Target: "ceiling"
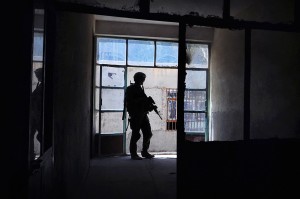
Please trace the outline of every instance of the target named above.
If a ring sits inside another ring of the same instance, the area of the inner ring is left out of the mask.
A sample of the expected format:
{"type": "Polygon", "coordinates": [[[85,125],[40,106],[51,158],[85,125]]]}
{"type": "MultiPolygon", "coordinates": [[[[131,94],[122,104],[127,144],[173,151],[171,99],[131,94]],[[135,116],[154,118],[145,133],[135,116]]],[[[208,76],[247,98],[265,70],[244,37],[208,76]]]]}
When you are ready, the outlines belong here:
{"type": "MultiPolygon", "coordinates": [[[[169,25],[174,25],[178,26],[178,23],[172,22],[155,21],[151,20],[147,20],[128,18],[120,17],[116,17],[100,15],[95,15],[95,20],[110,21],[114,21],[132,23],[137,23],[150,24],[169,25]]],[[[232,16],[234,16],[251,5],[252,4],[258,0],[232,0],[230,1],[231,5],[230,11],[232,16]]]]}

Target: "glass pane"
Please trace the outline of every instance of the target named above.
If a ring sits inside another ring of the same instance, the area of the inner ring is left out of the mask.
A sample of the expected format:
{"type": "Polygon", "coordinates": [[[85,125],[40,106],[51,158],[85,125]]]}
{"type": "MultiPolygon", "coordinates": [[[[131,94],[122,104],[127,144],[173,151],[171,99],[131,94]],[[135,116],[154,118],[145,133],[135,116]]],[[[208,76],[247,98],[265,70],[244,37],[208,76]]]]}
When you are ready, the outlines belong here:
{"type": "Polygon", "coordinates": [[[186,81],[186,88],[189,89],[206,89],[206,71],[197,71],[187,70],[186,81]]]}
{"type": "Polygon", "coordinates": [[[206,104],[205,106],[206,100],[206,91],[185,91],[184,106],[184,110],[189,111],[205,111],[206,109],[206,104]]]}
{"type": "Polygon", "coordinates": [[[96,72],[95,77],[96,81],[95,79],[95,85],[98,87],[100,87],[100,67],[98,64],[96,67],[96,72]]]}
{"type": "Polygon", "coordinates": [[[102,69],[102,86],[117,87],[123,87],[124,85],[124,77],[125,69],[123,68],[111,67],[107,66],[103,66],[102,69]]]}
{"type": "Polygon", "coordinates": [[[96,88],[95,93],[95,109],[98,110],[99,110],[99,101],[100,95],[99,97],[100,93],[100,89],[98,88],[96,88]]]}
{"type": "Polygon", "coordinates": [[[185,113],[184,116],[184,123],[185,131],[186,133],[190,132],[197,133],[205,133],[206,126],[206,122],[205,113],[185,113]]]}
{"type": "Polygon", "coordinates": [[[128,40],[128,63],[129,65],[146,66],[154,66],[154,41],[134,40],[128,40]]]}
{"type": "Polygon", "coordinates": [[[178,43],[170,42],[157,42],[156,57],[156,66],[178,66],[178,43]]]}
{"type": "Polygon", "coordinates": [[[119,133],[123,133],[123,127],[122,112],[116,112],[118,113],[112,112],[107,112],[105,113],[101,113],[101,134],[108,134],[119,133]]]}
{"type": "Polygon", "coordinates": [[[99,111],[94,112],[96,113],[95,116],[95,127],[96,133],[99,133],[99,111]]]}
{"type": "Polygon", "coordinates": [[[43,59],[43,32],[34,32],[33,54],[33,60],[36,61],[42,61],[43,59]]]}
{"type": "Polygon", "coordinates": [[[158,68],[150,67],[152,68],[146,67],[142,67],[144,68],[138,67],[128,67],[127,70],[127,85],[130,85],[130,83],[134,83],[134,81],[133,77],[136,72],[142,72],[146,74],[146,79],[144,83],[144,87],[146,90],[146,95],[148,91],[148,88],[176,88],[177,86],[177,78],[178,70],[169,68],[158,68]]]}
{"type": "Polygon", "coordinates": [[[189,68],[208,68],[208,45],[204,44],[187,44],[186,55],[187,62],[186,67],[189,68]]]}
{"type": "Polygon", "coordinates": [[[177,120],[177,89],[167,89],[167,104],[168,102],[167,107],[168,105],[167,110],[168,114],[167,116],[167,120],[177,120]]]}
{"type": "Polygon", "coordinates": [[[126,41],[125,39],[105,38],[97,38],[97,45],[98,43],[97,52],[97,63],[102,64],[108,64],[125,65],[126,63],[126,41]]]}
{"type": "Polygon", "coordinates": [[[177,110],[176,112],[177,106],[177,100],[173,99],[169,100],[168,101],[168,113],[167,120],[177,120],[177,110]]]}
{"type": "Polygon", "coordinates": [[[102,89],[102,103],[101,110],[123,110],[124,104],[123,105],[124,97],[124,90],[122,89],[102,89]]]}

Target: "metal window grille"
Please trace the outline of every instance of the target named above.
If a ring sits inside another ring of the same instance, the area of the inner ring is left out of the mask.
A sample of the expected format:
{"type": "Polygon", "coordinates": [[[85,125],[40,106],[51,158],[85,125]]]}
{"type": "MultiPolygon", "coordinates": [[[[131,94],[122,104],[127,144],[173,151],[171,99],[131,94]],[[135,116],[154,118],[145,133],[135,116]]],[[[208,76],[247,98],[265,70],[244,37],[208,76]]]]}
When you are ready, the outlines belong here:
{"type": "Polygon", "coordinates": [[[166,90],[167,94],[167,119],[166,124],[167,130],[176,130],[177,124],[177,89],[168,89],[166,90]]]}
{"type": "MultiPolygon", "coordinates": [[[[205,91],[193,91],[189,90],[191,91],[185,91],[184,102],[184,110],[187,111],[184,115],[184,117],[185,131],[188,132],[201,133],[205,132],[206,117],[204,112],[202,111],[205,111],[206,93],[205,91]]],[[[177,89],[166,89],[167,95],[167,130],[176,130],[177,120],[177,89]]]]}

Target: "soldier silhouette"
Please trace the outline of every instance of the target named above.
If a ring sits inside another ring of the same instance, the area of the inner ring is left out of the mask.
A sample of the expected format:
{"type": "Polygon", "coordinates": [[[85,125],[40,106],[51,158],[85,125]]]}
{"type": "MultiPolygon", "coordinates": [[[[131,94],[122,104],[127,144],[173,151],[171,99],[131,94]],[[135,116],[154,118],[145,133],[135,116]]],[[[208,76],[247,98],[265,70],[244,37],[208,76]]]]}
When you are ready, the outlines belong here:
{"type": "Polygon", "coordinates": [[[155,108],[152,104],[153,99],[149,95],[149,97],[145,94],[143,84],[146,78],[145,74],[141,72],[134,73],[134,81],[136,82],[127,87],[125,94],[125,105],[127,109],[129,116],[129,122],[132,132],[129,149],[131,155],[131,159],[136,160],[143,160],[137,153],[137,141],[141,138],[140,130],[142,131],[143,137],[143,141],[141,155],[145,158],[150,159],[154,157],[154,155],[150,154],[148,151],[150,144],[150,140],[153,134],[152,133],[150,122],[147,114],[155,108]]]}
{"type": "Polygon", "coordinates": [[[35,156],[36,156],[34,149],[34,138],[36,133],[37,133],[36,137],[39,143],[40,141],[41,143],[42,123],[42,110],[43,86],[42,82],[43,78],[43,68],[39,68],[34,71],[34,72],[37,79],[38,80],[36,88],[34,90],[31,95],[31,115],[30,120],[31,118],[30,141],[30,150],[31,160],[35,160],[35,156]]]}

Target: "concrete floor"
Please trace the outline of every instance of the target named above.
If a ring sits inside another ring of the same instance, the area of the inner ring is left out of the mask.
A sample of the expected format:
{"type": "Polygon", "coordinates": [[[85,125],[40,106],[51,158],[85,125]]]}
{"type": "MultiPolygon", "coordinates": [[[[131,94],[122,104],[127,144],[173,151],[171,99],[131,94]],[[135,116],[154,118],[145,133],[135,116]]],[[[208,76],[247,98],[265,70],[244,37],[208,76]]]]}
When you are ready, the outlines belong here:
{"type": "Polygon", "coordinates": [[[91,160],[90,170],[86,180],[86,182],[81,192],[85,199],[136,199],[134,198],[143,199],[176,199],[176,155],[155,154],[155,158],[151,159],[135,160],[131,160],[129,156],[120,156],[99,158],[91,160]]]}

